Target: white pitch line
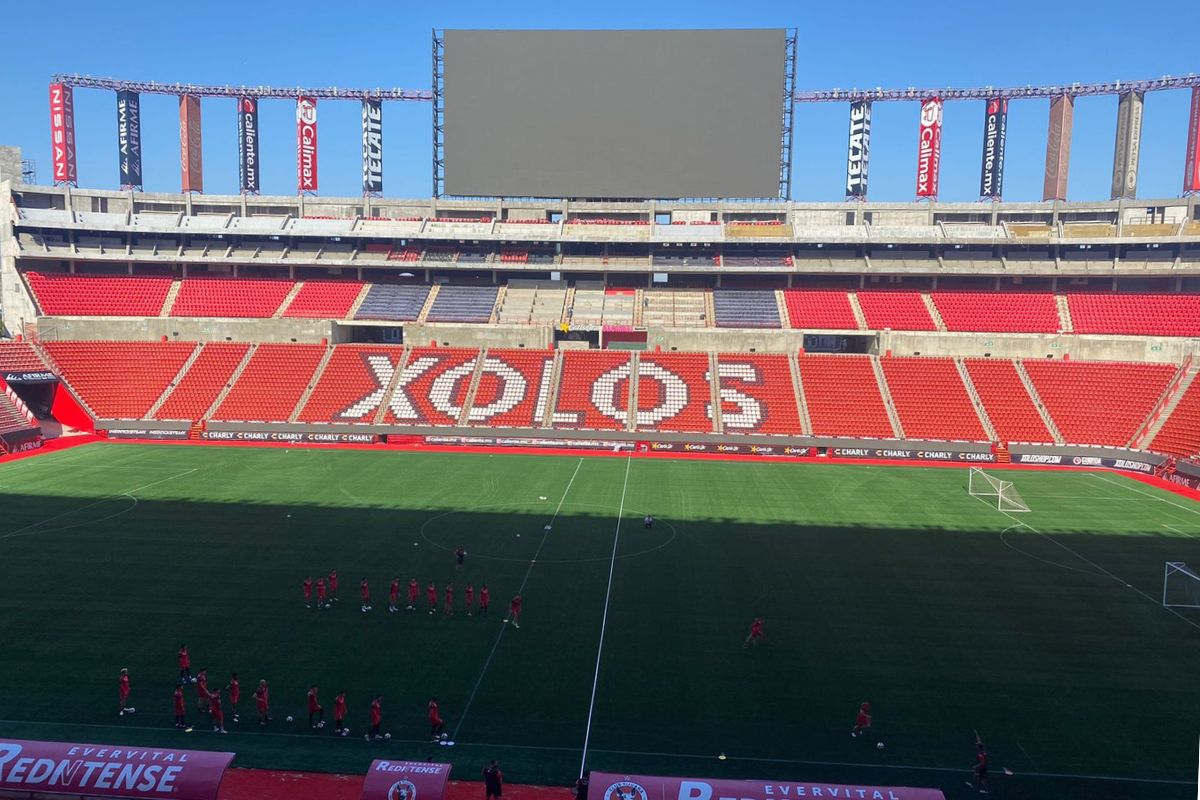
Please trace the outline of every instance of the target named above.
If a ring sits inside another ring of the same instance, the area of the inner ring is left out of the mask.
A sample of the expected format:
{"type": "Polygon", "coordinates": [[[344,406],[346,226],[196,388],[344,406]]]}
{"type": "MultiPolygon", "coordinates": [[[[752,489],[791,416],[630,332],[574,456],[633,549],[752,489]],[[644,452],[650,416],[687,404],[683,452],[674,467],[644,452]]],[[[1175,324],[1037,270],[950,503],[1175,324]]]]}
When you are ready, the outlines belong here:
{"type": "Polygon", "coordinates": [[[1155,500],[1194,514],[1200,514],[1200,510],[1196,508],[1185,506],[1171,501],[1166,498],[1146,492],[1128,484],[1112,480],[1098,473],[1093,473],[1094,477],[1102,481],[1150,498],[1155,500]]]}
{"type": "Polygon", "coordinates": [[[627,463],[618,515],[615,528],[613,547],[604,606],[592,688],[586,727],[579,775],[582,777],[586,764],[597,689],[602,655],[607,623],[607,619],[618,548],[620,528],[622,519],[632,457],[632,452],[627,458],[627,463]]]}
{"type": "MultiPolygon", "coordinates": [[[[483,667],[475,683],[452,734],[451,738],[456,740],[474,700],[508,626],[503,624],[495,640],[483,667]]],[[[550,521],[544,528],[543,536],[534,554],[517,594],[522,594],[539,555],[551,531],[582,464],[584,460],[581,456],[550,521]]]]}

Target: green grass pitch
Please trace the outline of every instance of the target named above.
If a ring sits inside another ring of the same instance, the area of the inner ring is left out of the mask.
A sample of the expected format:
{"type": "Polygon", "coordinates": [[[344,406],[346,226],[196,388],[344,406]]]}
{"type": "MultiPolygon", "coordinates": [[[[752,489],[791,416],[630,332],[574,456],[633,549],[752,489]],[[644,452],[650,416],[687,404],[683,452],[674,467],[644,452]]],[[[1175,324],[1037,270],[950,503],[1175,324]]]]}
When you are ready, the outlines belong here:
{"type": "Polygon", "coordinates": [[[992,750],[993,795],[1026,798],[1184,798],[1195,793],[1200,614],[1166,611],[1159,602],[1165,560],[1200,563],[1200,505],[1111,473],[1008,471],[1032,513],[1005,515],[966,493],[967,469],[566,457],[96,444],[0,466],[0,736],[233,750],[239,766],[362,772],[373,757],[452,759],[458,778],[473,778],[486,758],[498,757],[513,782],[568,784],[578,773],[586,734],[589,767],[617,771],[941,787],[949,798],[965,796],[976,729],[992,750]],[[183,641],[218,685],[236,670],[243,681],[242,722],[225,737],[208,733],[189,702],[191,735],[171,727],[177,648],[183,641]],[[387,612],[386,590],[393,575],[444,584],[489,583],[493,600],[491,618],[387,612]],[[352,737],[308,731],[303,698],[316,682],[328,710],[338,689],[348,691],[352,737]],[[343,598],[333,610],[305,610],[300,582],[338,567],[343,598]],[[260,676],[270,679],[275,722],[264,731],[255,724],[250,689],[260,676]],[[427,743],[426,702],[437,694],[456,748],[427,743]],[[383,693],[387,745],[363,742],[370,695],[383,693]],[[118,718],[116,683],[119,668],[130,668],[136,716],[118,718]],[[866,740],[849,736],[857,705],[872,702],[876,728],[866,740]],[[520,630],[502,624],[508,600],[521,588],[526,602],[520,630]],[[757,648],[742,648],[749,622],[765,616],[767,637],[757,648]],[[357,585],[363,575],[371,580],[374,611],[360,614],[357,585]],[[470,553],[457,573],[451,550],[461,542],[470,553]],[[651,532],[640,523],[647,511],[659,519],[651,532]]]}

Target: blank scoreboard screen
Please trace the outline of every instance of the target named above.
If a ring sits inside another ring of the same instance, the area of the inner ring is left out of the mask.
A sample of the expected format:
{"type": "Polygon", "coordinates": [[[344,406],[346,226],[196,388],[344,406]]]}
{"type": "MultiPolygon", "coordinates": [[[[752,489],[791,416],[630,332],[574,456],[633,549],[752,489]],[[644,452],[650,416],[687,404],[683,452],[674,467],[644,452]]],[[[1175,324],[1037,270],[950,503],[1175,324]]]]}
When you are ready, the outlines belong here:
{"type": "Polygon", "coordinates": [[[576,198],[641,198],[778,197],[786,49],[784,29],[770,30],[624,31],[499,31],[449,30],[444,33],[444,168],[445,194],[470,196],[576,198]]]}

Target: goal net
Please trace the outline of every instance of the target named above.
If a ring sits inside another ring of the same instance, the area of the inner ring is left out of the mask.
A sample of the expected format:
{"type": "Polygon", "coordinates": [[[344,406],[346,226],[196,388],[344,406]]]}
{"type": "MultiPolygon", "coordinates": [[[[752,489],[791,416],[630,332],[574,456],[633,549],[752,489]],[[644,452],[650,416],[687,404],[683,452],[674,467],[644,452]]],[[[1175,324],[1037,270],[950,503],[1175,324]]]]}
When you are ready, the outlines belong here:
{"type": "Polygon", "coordinates": [[[1011,481],[1006,481],[989,474],[977,467],[969,468],[968,489],[970,495],[981,498],[1003,512],[1029,512],[1030,510],[1011,481]]]}
{"type": "Polygon", "coordinates": [[[1200,576],[1184,562],[1166,562],[1164,570],[1163,597],[1162,606],[1171,607],[1200,608],[1200,576]]]}

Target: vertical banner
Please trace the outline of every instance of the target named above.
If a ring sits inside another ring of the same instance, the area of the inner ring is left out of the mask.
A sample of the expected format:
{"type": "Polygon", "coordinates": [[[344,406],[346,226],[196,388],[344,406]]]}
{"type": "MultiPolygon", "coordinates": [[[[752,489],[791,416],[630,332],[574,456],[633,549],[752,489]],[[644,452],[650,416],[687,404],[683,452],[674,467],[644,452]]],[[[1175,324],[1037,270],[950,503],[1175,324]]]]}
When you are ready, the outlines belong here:
{"type": "Polygon", "coordinates": [[[943,101],[937,96],[922,100],[920,111],[919,142],[916,194],[918,198],[936,198],[938,193],[943,101]]]}
{"type": "Polygon", "coordinates": [[[317,120],[316,99],[300,96],[297,100],[297,145],[298,193],[316,192],[318,187],[317,156],[317,120]]]}
{"type": "Polygon", "coordinates": [[[1066,94],[1051,99],[1044,178],[1043,201],[1058,200],[1066,200],[1069,168],[1074,98],[1066,94]]]}
{"type": "Polygon", "coordinates": [[[73,112],[73,90],[71,86],[60,83],[52,83],[49,87],[50,115],[52,139],[52,164],[53,180],[56,185],[66,184],[77,185],[77,173],[75,139],[73,112]]]}
{"type": "Polygon", "coordinates": [[[1183,190],[1184,194],[1200,192],[1200,86],[1192,89],[1192,95],[1188,125],[1185,169],[1183,190]]]}
{"type": "Polygon", "coordinates": [[[378,195],[383,192],[382,151],[382,100],[363,100],[362,105],[362,188],[364,195],[378,195]]]}
{"type": "Polygon", "coordinates": [[[120,185],[122,189],[135,189],[141,191],[143,182],[140,131],[140,98],[137,92],[126,90],[117,91],[117,111],[120,185]]]}
{"type": "Polygon", "coordinates": [[[996,200],[1002,199],[1008,104],[1008,99],[1003,97],[988,98],[985,103],[985,118],[979,194],[981,198],[996,200]]]}
{"type": "Polygon", "coordinates": [[[258,111],[256,97],[238,97],[237,102],[237,116],[239,175],[239,188],[242,193],[258,194],[260,190],[258,111]]]}
{"type": "Polygon", "coordinates": [[[846,198],[865,199],[867,195],[872,105],[870,101],[858,101],[851,104],[850,111],[847,163],[846,198]]]}
{"type": "Polygon", "coordinates": [[[1144,92],[1129,91],[1119,96],[1111,191],[1110,199],[1135,198],[1140,155],[1140,144],[1144,106],[1144,92]]]}
{"type": "Polygon", "coordinates": [[[181,180],[182,192],[203,192],[202,163],[201,106],[199,96],[182,95],[179,101],[180,126],[181,180]]]}

